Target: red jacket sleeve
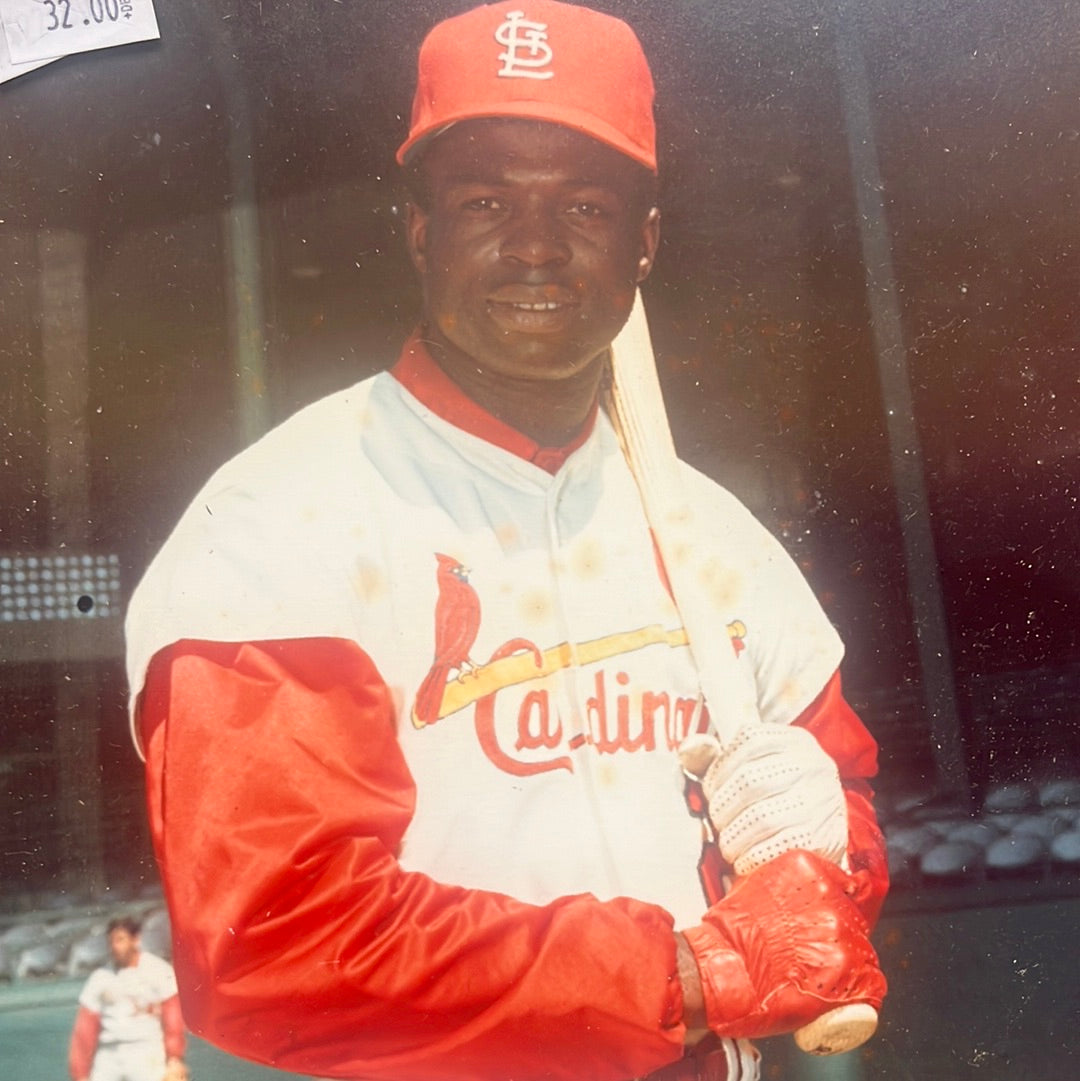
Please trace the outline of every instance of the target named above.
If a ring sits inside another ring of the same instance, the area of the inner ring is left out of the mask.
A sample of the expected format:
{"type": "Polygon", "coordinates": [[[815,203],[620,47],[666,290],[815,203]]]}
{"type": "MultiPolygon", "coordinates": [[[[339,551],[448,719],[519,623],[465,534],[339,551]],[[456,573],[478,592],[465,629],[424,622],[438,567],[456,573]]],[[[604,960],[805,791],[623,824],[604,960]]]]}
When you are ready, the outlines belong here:
{"type": "Polygon", "coordinates": [[[586,894],[535,907],[506,896],[439,883],[399,866],[395,854],[413,813],[414,787],[396,739],[390,694],[368,657],[355,644],[330,638],[252,644],[180,642],[156,655],[139,702],[139,728],[147,760],[150,823],[173,922],[174,959],[186,1023],[193,1031],[230,1051],[287,1070],[329,1077],[395,1081],[488,1081],[492,1078],[613,1081],[641,1075],[680,1056],[684,1032],[671,917],[661,909],[625,898],[603,903],[586,894]]]}
{"type": "Polygon", "coordinates": [[[161,1017],[165,1050],[167,1058],[183,1058],[186,1044],[185,1024],[183,1019],[179,995],[174,995],[162,1002],[161,1007],[161,1017]]]}
{"type": "Polygon", "coordinates": [[[97,1045],[101,1024],[100,1015],[81,1004],[78,1008],[69,1046],[68,1065],[71,1078],[75,1081],[84,1081],[90,1074],[97,1045]]]}
{"type": "Polygon", "coordinates": [[[794,722],[808,729],[836,762],[846,796],[849,825],[848,862],[859,888],[856,898],[872,927],[876,922],[889,886],[888,868],[885,842],[872,805],[873,792],[868,780],[877,774],[877,743],[843,696],[840,674],[836,672],[816,699],[794,722]]]}

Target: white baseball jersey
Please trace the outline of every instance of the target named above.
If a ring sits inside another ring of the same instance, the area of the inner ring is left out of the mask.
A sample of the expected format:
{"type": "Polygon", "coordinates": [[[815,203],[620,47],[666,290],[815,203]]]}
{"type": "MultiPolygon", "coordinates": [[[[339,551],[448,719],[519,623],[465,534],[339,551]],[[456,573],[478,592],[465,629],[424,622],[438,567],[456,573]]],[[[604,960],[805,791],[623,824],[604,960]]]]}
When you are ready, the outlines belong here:
{"type": "Polygon", "coordinates": [[[118,968],[110,966],[96,969],[91,973],[79,997],[79,1004],[101,1017],[101,1025],[98,1041],[99,1047],[117,1044],[145,1043],[153,1045],[164,1053],[161,1003],[177,994],[177,984],[173,969],[164,959],[142,950],[135,965],[118,968]]]}
{"type": "MultiPolygon", "coordinates": [[[[404,354],[405,375],[384,373],[302,410],[218,471],[197,496],[137,590],[128,619],[130,682],[137,693],[154,652],[182,638],[232,642],[335,636],[355,642],[370,656],[398,703],[398,736],[417,789],[417,807],[398,859],[403,866],[448,883],[496,891],[540,904],[563,895],[627,896],[663,906],[681,926],[698,920],[705,904],[698,874],[702,825],[688,811],[674,748],[689,731],[704,726],[697,680],[628,467],[604,414],[555,474],[437,414],[407,389],[409,364],[424,363],[416,341],[404,354]]],[[[727,491],[687,467],[687,484],[717,536],[736,539],[718,553],[703,542],[702,563],[725,568],[705,581],[722,607],[740,675],[753,688],[764,723],[789,723],[813,700],[840,662],[840,642],[796,567],[780,546],[727,491]]]]}

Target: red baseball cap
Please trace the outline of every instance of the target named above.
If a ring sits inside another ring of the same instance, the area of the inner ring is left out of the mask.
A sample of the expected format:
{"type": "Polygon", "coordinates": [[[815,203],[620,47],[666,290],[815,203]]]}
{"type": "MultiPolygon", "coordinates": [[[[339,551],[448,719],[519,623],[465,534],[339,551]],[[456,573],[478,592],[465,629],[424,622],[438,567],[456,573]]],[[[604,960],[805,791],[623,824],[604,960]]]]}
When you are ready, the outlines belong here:
{"type": "Polygon", "coordinates": [[[431,30],[420,48],[417,85],[408,137],[397,152],[397,161],[404,165],[419,143],[459,120],[494,117],[525,118],[557,123],[590,136],[624,153],[656,174],[655,125],[653,115],[654,86],[648,64],[638,39],[628,25],[617,18],[559,0],[504,0],[443,21],[431,30]]]}

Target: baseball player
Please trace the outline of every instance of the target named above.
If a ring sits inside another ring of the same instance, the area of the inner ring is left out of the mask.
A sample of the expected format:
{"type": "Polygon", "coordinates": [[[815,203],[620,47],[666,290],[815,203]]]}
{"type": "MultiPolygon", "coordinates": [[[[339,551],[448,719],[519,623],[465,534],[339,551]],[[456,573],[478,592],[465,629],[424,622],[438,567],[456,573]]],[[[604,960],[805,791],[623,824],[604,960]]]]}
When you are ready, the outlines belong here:
{"type": "Polygon", "coordinates": [[[69,1071],[73,1081],[185,1081],[188,1073],[184,1062],[185,1034],[175,975],[167,961],[141,948],[139,921],[131,917],[117,917],[106,926],[112,964],[92,971],[81,993],[69,1049],[69,1071]]]}
{"type": "Polygon", "coordinates": [[[885,986],[867,937],[886,888],[883,847],[868,796],[877,748],[840,693],[840,642],[790,558],[728,492],[686,467],[710,574],[701,577],[727,630],[723,655],[734,701],[753,697],[754,729],[715,759],[702,784],[687,781],[676,754],[690,737],[712,733],[719,702],[703,703],[698,674],[628,462],[602,402],[610,348],[655,260],[659,236],[652,78],[636,36],[620,19],[552,0],[516,0],[475,9],[434,27],[422,46],[411,127],[398,153],[412,193],[406,237],[423,290],[423,318],[392,369],[304,409],[220,469],[194,500],[135,592],[127,624],[135,736],[146,758],[152,831],[170,908],[184,1017],[196,1033],[236,1053],[300,1073],[378,1081],[605,1081],[757,1078],[756,1037],[794,1030],[836,1005],[881,1002],[885,986]]]}

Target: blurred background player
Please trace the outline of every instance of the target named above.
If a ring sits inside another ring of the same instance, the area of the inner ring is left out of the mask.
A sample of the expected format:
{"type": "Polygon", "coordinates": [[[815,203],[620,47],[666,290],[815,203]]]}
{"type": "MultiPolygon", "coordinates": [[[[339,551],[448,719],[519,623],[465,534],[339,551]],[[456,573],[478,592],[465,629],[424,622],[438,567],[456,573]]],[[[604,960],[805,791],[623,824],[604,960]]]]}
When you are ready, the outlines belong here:
{"type": "Polygon", "coordinates": [[[167,961],[141,948],[139,921],[131,916],[113,918],[106,927],[111,963],[92,972],[81,991],[69,1052],[69,1069],[72,1081],[184,1081],[188,1073],[184,1064],[185,1034],[174,970],[167,961]]]}

